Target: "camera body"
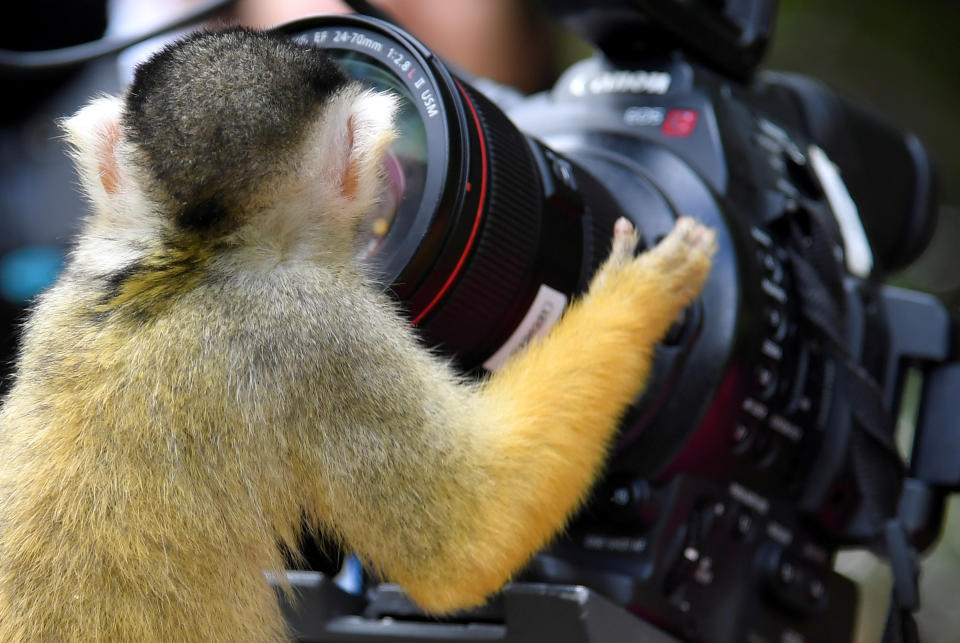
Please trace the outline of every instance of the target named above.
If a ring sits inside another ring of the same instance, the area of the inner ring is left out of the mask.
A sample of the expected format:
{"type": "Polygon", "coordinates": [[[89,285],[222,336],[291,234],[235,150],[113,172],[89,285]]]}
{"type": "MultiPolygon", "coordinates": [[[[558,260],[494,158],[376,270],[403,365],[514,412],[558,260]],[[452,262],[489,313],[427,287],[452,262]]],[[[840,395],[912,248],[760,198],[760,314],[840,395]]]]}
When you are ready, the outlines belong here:
{"type": "MultiPolygon", "coordinates": [[[[535,578],[589,586],[684,639],[717,641],[780,640],[840,641],[852,638],[857,602],[854,584],[831,569],[839,546],[871,543],[875,536],[865,515],[864,489],[853,473],[857,406],[866,403],[843,374],[851,361],[864,369],[882,390],[887,432],[893,429],[906,362],[948,358],[951,324],[934,298],[877,285],[874,275],[884,271],[858,267],[849,260],[858,243],[870,246],[866,230],[843,231],[836,210],[847,206],[831,201],[832,168],[816,167],[826,157],[806,122],[793,78],[770,74],[745,85],[718,74],[677,52],[628,64],[595,57],[568,70],[551,93],[513,105],[507,112],[519,127],[602,179],[647,235],[663,235],[677,213],[691,214],[724,231],[714,271],[697,308],[689,313],[679,341],[664,342],[650,389],[627,419],[604,483],[565,539],[534,564],[535,578]],[[832,315],[833,337],[828,337],[807,318],[810,295],[803,290],[816,289],[832,315]],[[818,255],[819,284],[806,283],[796,269],[807,249],[818,255]],[[892,319],[908,319],[912,324],[896,326],[892,319]]],[[[895,504],[906,474],[889,451],[882,467],[889,500],[895,504]]],[[[932,188],[926,165],[920,162],[915,180],[932,188]]],[[[902,177],[893,176],[876,185],[895,185],[902,177]]],[[[822,87],[819,96],[841,103],[822,87]]]]}
{"type": "MultiPolygon", "coordinates": [[[[628,2],[605,2],[589,10],[561,1],[558,13],[589,14],[585,29],[604,52],[570,67],[551,91],[527,98],[495,89],[487,96],[452,76],[426,48],[394,26],[368,18],[328,17],[290,23],[282,31],[330,51],[356,77],[404,96],[397,163],[406,173],[407,191],[386,235],[372,240],[370,257],[429,343],[448,351],[466,369],[496,369],[505,357],[552,324],[605,256],[612,220],[626,215],[650,246],[670,229],[677,215],[691,215],[717,230],[719,250],[702,294],[661,344],[648,388],[625,419],[605,477],[564,538],[542,553],[494,606],[430,625],[390,587],[375,588],[360,620],[331,622],[341,611],[314,617],[316,640],[340,640],[330,632],[352,632],[361,640],[392,640],[412,626],[439,640],[467,640],[469,627],[506,621],[506,641],[537,630],[537,623],[509,618],[518,596],[564,601],[563,586],[581,586],[609,601],[580,620],[614,608],[622,618],[698,642],[851,640],[858,605],[855,585],[832,569],[836,552],[843,546],[873,547],[893,560],[902,605],[909,608],[914,548],[927,547],[939,529],[944,494],[957,483],[933,446],[958,439],[942,419],[954,410],[945,383],[960,380],[950,365],[954,328],[944,308],[933,297],[881,285],[882,276],[913,261],[929,240],[937,206],[932,166],[921,145],[805,77],[753,72],[769,34],[772,2],[749,21],[696,19],[701,40],[685,46],[674,27],[679,3],[662,0],[641,11],[628,2]],[[922,399],[912,469],[908,471],[893,441],[908,366],[943,383],[922,399]],[[624,47],[623,32],[641,30],[646,47],[624,47]]],[[[302,611],[290,619],[303,632],[302,611]]]]}

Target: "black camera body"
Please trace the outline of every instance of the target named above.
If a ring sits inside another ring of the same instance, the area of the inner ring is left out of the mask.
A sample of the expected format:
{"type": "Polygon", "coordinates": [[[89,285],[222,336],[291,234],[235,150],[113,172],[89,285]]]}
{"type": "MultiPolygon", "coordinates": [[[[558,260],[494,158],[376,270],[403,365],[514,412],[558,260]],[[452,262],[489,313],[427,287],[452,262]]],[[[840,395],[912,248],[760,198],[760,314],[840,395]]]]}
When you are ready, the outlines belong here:
{"type": "Polygon", "coordinates": [[[871,547],[892,560],[898,611],[916,607],[914,552],[931,544],[939,529],[944,495],[960,484],[960,468],[946,456],[959,442],[950,390],[960,377],[951,361],[955,329],[945,309],[932,297],[882,285],[881,278],[915,259],[933,230],[937,203],[932,165],[920,144],[802,76],[754,72],[770,31],[774,4],[759,1],[750,21],[715,6],[687,8],[666,0],[638,9],[628,2],[604,2],[587,10],[561,1],[554,10],[576,19],[605,52],[571,67],[550,92],[526,98],[495,89],[487,96],[457,79],[423,46],[390,24],[356,16],[307,19],[280,28],[292,36],[330,50],[357,77],[406,98],[399,122],[407,150],[397,153],[409,187],[387,233],[371,241],[370,258],[426,338],[456,357],[465,369],[493,368],[532,336],[549,328],[606,254],[613,219],[631,218],[649,246],[683,213],[716,229],[720,248],[703,294],[660,345],[650,386],[625,419],[604,480],[562,539],[540,555],[491,607],[430,623],[394,589],[384,585],[354,603],[325,583],[317,603],[291,608],[290,621],[304,640],[606,640],[777,641],[850,641],[858,608],[856,586],[832,569],[837,550],[846,546],[871,547]],[[908,367],[926,379],[909,470],[895,445],[895,429],[908,367]],[[568,604],[594,607],[568,613],[582,628],[560,633],[534,616],[568,604]],[[685,15],[697,26],[686,45],[674,23],[685,15]],[[645,47],[625,46],[623,33],[634,29],[645,47]]]}
{"type": "MultiPolygon", "coordinates": [[[[867,243],[868,231],[846,240],[829,195],[832,168],[816,167],[826,157],[807,120],[801,91],[816,91],[818,100],[841,102],[824,89],[772,74],[744,86],[675,53],[631,67],[596,58],[569,69],[552,93],[514,106],[508,113],[518,126],[602,179],[628,210],[635,207],[644,233],[663,234],[678,211],[725,228],[714,272],[685,331],[693,339],[663,346],[651,389],[627,420],[606,478],[566,539],[534,565],[539,578],[589,586],[687,640],[731,641],[764,640],[842,641],[851,639],[858,601],[853,583],[832,570],[836,550],[843,545],[870,545],[877,536],[863,496],[882,492],[893,505],[885,515],[892,518],[906,474],[890,447],[880,456],[884,491],[862,488],[850,450],[859,448],[857,406],[881,404],[886,420],[881,429],[891,439],[907,362],[947,360],[951,346],[951,326],[944,309],[931,297],[877,285],[877,266],[865,271],[849,265],[847,243],[867,243]],[[831,334],[808,318],[813,306],[826,308],[831,334]],[[668,206],[656,208],[638,185],[646,180],[668,206]],[[857,377],[874,381],[876,400],[864,399],[857,377]],[[865,371],[851,378],[852,365],[865,371]]],[[[911,181],[932,190],[929,166],[921,155],[913,178],[892,174],[872,184],[874,190],[911,181]]],[[[888,212],[880,219],[889,224],[931,212],[888,212]]],[[[866,170],[887,174],[889,166],[866,170]]]]}

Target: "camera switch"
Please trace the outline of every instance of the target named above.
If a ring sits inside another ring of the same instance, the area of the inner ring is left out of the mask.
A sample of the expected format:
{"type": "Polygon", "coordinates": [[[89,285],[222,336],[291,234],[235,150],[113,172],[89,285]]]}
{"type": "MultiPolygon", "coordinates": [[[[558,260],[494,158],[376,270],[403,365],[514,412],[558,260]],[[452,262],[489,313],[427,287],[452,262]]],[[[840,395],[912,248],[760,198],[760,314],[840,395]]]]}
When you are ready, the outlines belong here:
{"type": "Polygon", "coordinates": [[[657,506],[652,488],[646,480],[639,479],[624,481],[616,481],[604,486],[598,494],[598,509],[602,515],[616,523],[634,525],[641,524],[650,524],[655,521],[657,513],[657,506]]]}

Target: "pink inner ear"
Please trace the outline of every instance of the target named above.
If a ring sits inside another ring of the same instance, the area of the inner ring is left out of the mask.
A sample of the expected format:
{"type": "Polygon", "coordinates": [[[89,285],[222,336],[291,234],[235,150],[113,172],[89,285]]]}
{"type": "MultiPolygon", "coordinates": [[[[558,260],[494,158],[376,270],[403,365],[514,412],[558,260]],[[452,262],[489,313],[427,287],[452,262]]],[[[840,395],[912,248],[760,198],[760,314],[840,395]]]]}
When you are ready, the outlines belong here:
{"type": "Polygon", "coordinates": [[[359,159],[350,160],[353,155],[354,137],[354,125],[353,116],[349,116],[347,123],[347,131],[346,150],[347,161],[343,176],[341,178],[341,193],[345,196],[352,199],[356,196],[359,180],[359,159]]]}
{"type": "Polygon", "coordinates": [[[117,167],[115,150],[119,140],[121,131],[118,121],[112,121],[102,127],[97,147],[98,167],[100,179],[105,191],[109,194],[115,194],[119,187],[119,175],[117,167]]]}

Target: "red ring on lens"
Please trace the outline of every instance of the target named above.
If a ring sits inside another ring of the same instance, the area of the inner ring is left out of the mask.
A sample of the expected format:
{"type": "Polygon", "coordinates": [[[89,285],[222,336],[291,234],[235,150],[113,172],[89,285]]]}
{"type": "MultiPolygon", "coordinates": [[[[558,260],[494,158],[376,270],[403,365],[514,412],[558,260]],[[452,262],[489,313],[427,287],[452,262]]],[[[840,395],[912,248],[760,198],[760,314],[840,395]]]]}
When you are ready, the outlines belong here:
{"type": "Polygon", "coordinates": [[[475,124],[478,138],[481,160],[481,177],[479,201],[472,228],[463,251],[447,280],[433,298],[425,307],[409,324],[413,326],[420,322],[437,304],[446,294],[461,271],[472,248],[478,232],[485,202],[487,186],[487,155],[484,137],[479,117],[471,100],[459,82],[455,78],[454,80],[469,109],[475,124]]]}

